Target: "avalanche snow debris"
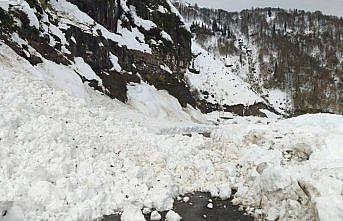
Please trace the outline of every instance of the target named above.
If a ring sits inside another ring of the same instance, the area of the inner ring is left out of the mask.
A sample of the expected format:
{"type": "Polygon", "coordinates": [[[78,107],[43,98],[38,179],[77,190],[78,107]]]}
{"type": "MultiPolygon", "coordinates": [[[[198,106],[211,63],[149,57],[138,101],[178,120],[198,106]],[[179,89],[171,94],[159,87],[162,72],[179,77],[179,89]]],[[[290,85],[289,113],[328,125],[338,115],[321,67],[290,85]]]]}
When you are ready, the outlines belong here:
{"type": "Polygon", "coordinates": [[[166,215],[166,221],[179,221],[183,218],[181,216],[172,210],[170,210],[166,215]]]}
{"type": "Polygon", "coordinates": [[[150,220],[153,221],[158,221],[162,219],[161,214],[160,216],[159,212],[155,211],[154,210],[151,214],[150,220]]]}
{"type": "MultiPolygon", "coordinates": [[[[167,221],[178,221],[182,218],[171,210],[174,200],[178,195],[198,190],[211,192],[213,197],[230,198],[232,188],[237,189],[233,202],[244,205],[258,217],[273,220],[309,220],[340,221],[343,215],[343,148],[343,117],[329,114],[307,115],[285,120],[265,121],[253,118],[235,118],[232,124],[213,127],[194,123],[197,115],[195,110],[184,111],[176,100],[168,94],[144,83],[132,85],[128,87],[129,105],[125,105],[105,97],[85,86],[73,71],[75,67],[84,76],[95,79],[94,74],[83,61],[77,58],[74,67],[59,65],[45,59],[38,67],[34,67],[14,53],[9,47],[0,44],[0,184],[0,211],[7,211],[8,217],[24,220],[67,220],[92,220],[115,211],[122,211],[122,220],[131,221],[145,220],[141,208],[168,210],[167,221]],[[178,128],[181,132],[186,124],[195,132],[204,128],[212,130],[210,139],[197,135],[187,137],[180,134],[157,134],[154,129],[178,128]]],[[[77,21],[94,22],[64,0],[54,3],[55,8],[70,15],[77,21]]],[[[256,94],[248,92],[244,83],[237,83],[238,90],[233,84],[232,90],[242,92],[239,96],[226,98],[228,103],[242,102],[238,98],[245,93],[244,102],[249,103],[260,99],[256,94]]],[[[202,86],[206,80],[201,74],[192,80],[202,86]]],[[[217,65],[213,58],[208,64],[211,68],[217,65]]],[[[217,94],[220,98],[225,91],[217,94]]],[[[204,62],[210,61],[204,56],[204,62]]],[[[106,33],[114,37],[114,33],[106,33]]]]}

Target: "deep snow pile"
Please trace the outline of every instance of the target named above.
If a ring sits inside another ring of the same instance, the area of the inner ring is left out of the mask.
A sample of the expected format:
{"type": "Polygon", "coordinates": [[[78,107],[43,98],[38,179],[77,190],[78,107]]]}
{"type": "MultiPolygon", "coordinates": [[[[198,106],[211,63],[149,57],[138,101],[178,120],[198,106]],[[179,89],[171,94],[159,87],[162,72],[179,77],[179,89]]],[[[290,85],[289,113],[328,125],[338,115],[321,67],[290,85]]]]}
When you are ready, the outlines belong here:
{"type": "MultiPolygon", "coordinates": [[[[189,114],[185,113],[167,93],[155,90],[145,85],[132,85],[129,91],[131,107],[112,100],[66,77],[75,67],[60,67],[49,71],[53,65],[33,67],[6,46],[0,45],[0,205],[1,215],[7,210],[5,218],[19,216],[19,220],[90,220],[119,211],[124,211],[122,219],[132,221],[143,218],[140,209],[144,207],[160,210],[172,210],[173,200],[177,195],[194,191],[210,191],[212,195],[227,199],[231,194],[231,188],[238,188],[233,202],[249,206],[250,213],[266,215],[268,220],[312,220],[318,217],[322,220],[340,220],[343,215],[343,152],[341,146],[343,142],[343,117],[334,115],[309,115],[267,124],[257,118],[237,118],[228,125],[222,126],[213,131],[211,139],[195,134],[191,137],[179,135],[159,135],[155,132],[169,127],[182,127],[187,125],[195,130],[201,127],[214,128],[210,125],[200,125],[192,122],[196,115],[194,110],[189,114]],[[83,96],[76,98],[61,89],[54,79],[63,76],[65,82],[83,89],[83,96]],[[177,122],[171,122],[177,117],[177,122]]],[[[79,65],[80,70],[86,67],[79,65]]]]}
{"type": "Polygon", "coordinates": [[[236,164],[234,185],[238,190],[233,202],[255,208],[246,210],[255,214],[266,215],[267,220],[338,220],[342,220],[343,214],[343,121],[343,116],[323,114],[316,115],[306,115],[265,125],[242,124],[226,126],[213,132],[213,139],[222,148],[223,154],[232,159],[237,159],[236,164]]]}
{"type": "Polygon", "coordinates": [[[171,209],[174,197],[179,194],[197,189],[204,189],[211,184],[227,184],[227,178],[224,173],[213,173],[214,168],[210,158],[220,158],[220,153],[207,150],[209,140],[197,135],[191,138],[178,135],[168,136],[156,135],[146,127],[153,119],[139,114],[131,108],[90,90],[88,100],[71,97],[68,93],[54,88],[38,77],[43,74],[50,75],[42,69],[33,67],[5,46],[1,46],[0,104],[0,187],[0,209],[7,212],[7,217],[18,214],[25,214],[23,220],[91,220],[116,211],[136,211],[144,206],[161,210],[171,209]]]}

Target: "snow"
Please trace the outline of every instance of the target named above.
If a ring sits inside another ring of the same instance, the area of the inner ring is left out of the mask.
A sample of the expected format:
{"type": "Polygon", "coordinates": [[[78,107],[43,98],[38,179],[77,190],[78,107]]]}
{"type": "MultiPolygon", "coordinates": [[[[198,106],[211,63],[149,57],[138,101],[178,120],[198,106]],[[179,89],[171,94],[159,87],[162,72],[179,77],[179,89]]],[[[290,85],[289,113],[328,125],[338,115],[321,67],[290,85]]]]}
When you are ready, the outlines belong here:
{"type": "Polygon", "coordinates": [[[184,19],[180,13],[175,7],[170,0],[166,0],[166,1],[169,6],[172,13],[176,14],[176,16],[178,16],[181,21],[181,22],[185,23],[184,20],[184,19]]]}
{"type": "Polygon", "coordinates": [[[0,8],[6,11],[8,11],[10,3],[10,1],[0,1],[0,8]]]}
{"type": "Polygon", "coordinates": [[[166,65],[160,65],[160,68],[170,74],[172,74],[173,73],[170,68],[166,65]]]}
{"type": "Polygon", "coordinates": [[[112,63],[113,67],[114,70],[120,73],[122,70],[121,66],[120,65],[118,62],[118,57],[114,55],[111,53],[109,53],[109,57],[112,63]]]}
{"type": "MultiPolygon", "coordinates": [[[[44,63],[37,65],[42,69],[41,72],[45,72],[47,74],[43,74],[47,81],[51,82],[53,84],[57,87],[64,90],[74,97],[81,98],[86,100],[88,97],[83,84],[79,76],[72,69],[61,64],[57,64],[48,60],[44,59],[44,63]]],[[[84,70],[84,69],[88,67],[84,65],[82,66],[81,67],[80,62],[76,67],[84,70]]],[[[94,76],[89,72],[83,72],[84,75],[89,77],[89,75],[94,76]]]]}
{"type": "Polygon", "coordinates": [[[74,62],[75,60],[75,64],[73,66],[77,72],[79,74],[84,77],[88,80],[95,80],[102,84],[102,81],[92,69],[84,60],[83,58],[79,57],[75,57],[74,62]]]}
{"type": "Polygon", "coordinates": [[[141,51],[147,53],[152,53],[152,49],[150,48],[148,44],[141,42],[145,42],[145,38],[143,34],[135,27],[136,28],[130,28],[132,29],[131,31],[126,28],[122,28],[121,23],[121,21],[118,21],[118,32],[121,33],[121,39],[115,38],[112,40],[118,41],[120,44],[125,45],[130,49],[141,51]],[[138,39],[139,41],[136,40],[138,39]]]}
{"type": "Polygon", "coordinates": [[[239,189],[233,202],[255,207],[262,205],[263,211],[272,220],[280,219],[284,220],[292,216],[301,219],[315,219],[317,213],[320,220],[340,220],[342,216],[342,207],[343,199],[341,195],[343,184],[341,177],[343,173],[342,166],[343,152],[341,146],[343,139],[343,116],[318,114],[316,115],[307,115],[280,121],[267,125],[248,125],[226,126],[214,133],[214,137],[224,143],[228,142],[238,148],[237,155],[240,175],[234,185],[239,189]],[[311,205],[314,205],[314,212],[311,205]]]}
{"type": "Polygon", "coordinates": [[[172,37],[166,32],[165,31],[161,31],[161,37],[167,40],[168,41],[172,42],[173,43],[172,37]]]}
{"type": "Polygon", "coordinates": [[[166,215],[166,221],[179,221],[183,218],[181,216],[172,210],[170,210],[166,215]]]}
{"type": "Polygon", "coordinates": [[[121,216],[121,221],[145,221],[144,215],[142,213],[140,209],[141,208],[133,207],[130,207],[126,208],[121,216]]]}
{"type": "Polygon", "coordinates": [[[186,203],[191,199],[189,197],[185,197],[181,200],[184,200],[182,201],[186,203]]]}
{"type": "Polygon", "coordinates": [[[56,36],[61,40],[61,44],[64,45],[68,45],[68,43],[66,39],[65,34],[56,26],[50,23],[49,27],[48,28],[48,29],[51,35],[52,34],[56,36]]]}
{"type": "Polygon", "coordinates": [[[26,1],[20,1],[19,3],[18,1],[16,5],[15,3],[15,8],[17,8],[19,10],[24,12],[27,16],[29,20],[29,25],[36,28],[37,29],[39,29],[39,22],[37,16],[36,17],[35,12],[26,1]]]}
{"type": "Polygon", "coordinates": [[[145,20],[139,17],[136,12],[136,8],[134,6],[130,6],[130,10],[129,11],[134,22],[138,27],[141,27],[148,31],[149,31],[154,28],[157,28],[157,25],[153,22],[149,20],[145,20]]]}
{"type": "MultiPolygon", "coordinates": [[[[85,13],[79,10],[77,6],[65,0],[59,0],[58,2],[55,0],[51,0],[50,3],[59,16],[62,17],[60,24],[60,26],[69,28],[65,25],[74,25],[79,27],[85,31],[90,33],[98,37],[98,29],[104,37],[118,43],[121,46],[127,46],[129,49],[141,51],[147,53],[151,53],[152,51],[148,44],[145,43],[144,36],[137,28],[132,28],[132,31],[121,27],[121,21],[118,22],[118,33],[113,33],[101,25],[96,22],[89,16],[85,13]]],[[[125,5],[127,5],[122,1],[120,2],[125,5]]]]}
{"type": "MultiPolygon", "coordinates": [[[[1,220],[89,221],[120,211],[122,221],[145,221],[141,209],[152,212],[151,217],[155,220],[161,219],[158,211],[167,211],[167,221],[178,221],[182,218],[172,210],[174,201],[178,196],[197,191],[211,192],[212,197],[231,198],[231,188],[237,189],[233,202],[245,206],[248,212],[256,216],[264,215],[267,220],[309,220],[340,221],[343,215],[343,120],[342,116],[325,114],[307,115],[289,119],[281,119],[268,112],[269,120],[253,117],[239,117],[226,113],[231,119],[218,126],[211,124],[212,115],[204,115],[192,107],[182,108],[178,101],[166,91],[160,91],[144,82],[128,86],[128,105],[109,98],[83,84],[77,74],[91,80],[102,81],[81,57],[74,58],[74,64],[66,66],[43,59],[43,63],[34,67],[0,42],[0,214],[8,213],[1,220]],[[197,133],[211,132],[211,137],[207,138],[197,133]],[[182,134],[192,134],[190,138],[182,134]]],[[[200,73],[187,73],[188,80],[194,88],[209,91],[215,98],[209,97],[209,101],[230,104],[251,104],[263,100],[244,81],[225,67],[225,62],[210,55],[195,42],[192,49],[195,54],[201,53],[195,61],[195,67],[200,73]]],[[[138,50],[150,50],[134,39],[138,37],[144,43],[144,36],[136,27],[130,31],[121,27],[121,36],[110,32],[65,0],[52,1],[53,8],[67,17],[56,26],[49,27],[51,32],[63,39],[63,34],[57,30],[70,24],[76,24],[95,34],[98,28],[102,34],[138,50]],[[90,24],[95,24],[95,29],[88,28],[90,24]]],[[[282,91],[271,91],[270,98],[274,105],[285,95],[282,91]]],[[[121,70],[117,57],[110,55],[114,70],[121,70]]],[[[27,43],[13,33],[12,38],[22,46],[27,43]]],[[[209,200],[209,208],[213,208],[213,203],[209,200]]],[[[168,72],[169,67],[161,66],[168,72]]]]}
{"type": "MultiPolygon", "coordinates": [[[[249,84],[245,82],[236,75],[231,73],[228,68],[226,68],[222,60],[218,59],[211,55],[205,50],[197,43],[194,40],[192,43],[192,50],[193,54],[199,55],[195,58],[194,65],[196,70],[201,72],[199,74],[195,73],[191,73],[190,70],[186,75],[188,81],[192,88],[195,88],[199,91],[208,91],[210,94],[206,100],[209,102],[222,104],[233,105],[239,104],[250,105],[254,104],[258,102],[263,102],[263,99],[251,89],[249,84]]],[[[204,95],[201,96],[204,98],[204,95]]]]}
{"type": "MultiPolygon", "coordinates": [[[[191,168],[194,161],[202,161],[205,156],[197,157],[191,160],[186,158],[180,167],[178,159],[180,154],[194,158],[191,152],[202,146],[203,137],[191,138],[180,136],[157,135],[153,131],[149,132],[143,123],[147,120],[153,122],[154,118],[140,114],[129,106],[102,96],[91,89],[86,89],[90,99],[87,103],[82,99],[71,96],[55,84],[50,84],[40,75],[51,76],[41,68],[35,68],[15,54],[10,48],[1,45],[0,104],[0,155],[1,159],[0,176],[0,202],[17,202],[24,215],[23,220],[93,220],[114,211],[124,211],[123,219],[139,220],[142,216],[138,212],[141,208],[149,206],[162,210],[171,209],[173,200],[182,191],[179,182],[185,183],[191,188],[193,181],[189,176],[177,181],[174,174],[188,164],[191,168]],[[194,139],[195,142],[187,143],[188,139],[194,139]],[[170,169],[165,170],[163,164],[170,169]]],[[[55,75],[61,70],[66,71],[70,68],[45,62],[48,71],[56,68],[55,75]]],[[[174,125],[163,121],[163,125],[174,125]]],[[[60,79],[56,77],[57,84],[60,79]]],[[[9,210],[14,209],[13,205],[9,210]]]]}
{"type": "MultiPolygon", "coordinates": [[[[176,122],[183,122],[192,121],[193,118],[197,118],[197,121],[203,122],[205,120],[200,117],[196,116],[200,114],[196,114],[194,115],[185,112],[176,98],[171,96],[167,91],[162,90],[158,91],[155,87],[143,82],[144,83],[138,84],[133,84],[128,87],[128,104],[133,107],[144,115],[152,117],[156,119],[163,120],[169,119],[176,122]]],[[[192,108],[188,107],[188,111],[192,112],[192,108]]]]}
{"type": "Polygon", "coordinates": [[[160,212],[154,211],[151,213],[150,220],[153,221],[160,221],[162,218],[160,214],[158,213],[160,212]]]}
{"type": "Polygon", "coordinates": [[[164,7],[160,5],[159,6],[157,10],[159,12],[163,14],[168,13],[168,10],[164,7]]]}
{"type": "Polygon", "coordinates": [[[6,212],[6,216],[2,216],[1,219],[1,221],[23,221],[24,219],[24,215],[22,209],[18,206],[16,205],[12,202],[8,203],[4,203],[0,202],[0,214],[5,214],[6,212]]]}
{"type": "Polygon", "coordinates": [[[279,89],[270,89],[268,92],[268,100],[276,111],[277,111],[280,113],[285,113],[285,109],[286,111],[290,105],[290,102],[288,101],[287,94],[286,92],[279,89]]]}

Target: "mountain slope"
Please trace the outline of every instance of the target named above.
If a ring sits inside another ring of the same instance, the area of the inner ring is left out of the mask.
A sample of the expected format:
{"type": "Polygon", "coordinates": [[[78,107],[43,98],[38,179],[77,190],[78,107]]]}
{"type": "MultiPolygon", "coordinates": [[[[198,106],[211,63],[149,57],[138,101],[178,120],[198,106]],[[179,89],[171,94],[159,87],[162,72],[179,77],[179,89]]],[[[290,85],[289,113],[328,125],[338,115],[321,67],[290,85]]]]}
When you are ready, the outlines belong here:
{"type": "Polygon", "coordinates": [[[190,61],[190,35],[187,30],[183,28],[183,24],[179,17],[173,12],[173,6],[166,1],[162,1],[162,5],[155,3],[147,4],[140,8],[138,2],[130,1],[110,1],[95,3],[99,6],[97,10],[90,10],[94,5],[93,1],[68,1],[62,0],[57,2],[53,0],[46,5],[37,1],[23,1],[18,5],[14,4],[0,8],[1,31],[0,38],[22,56],[35,65],[41,64],[46,60],[65,65],[75,65],[77,61],[84,61],[95,73],[99,77],[82,76],[83,73],[78,73],[84,82],[88,82],[90,86],[124,102],[127,101],[127,86],[130,82],[138,83],[142,80],[146,81],[158,88],[166,90],[177,98],[184,107],[189,104],[195,107],[195,101],[183,80],[183,75],[190,61]],[[151,10],[155,16],[165,17],[165,19],[147,20],[137,15],[145,10],[151,10]],[[167,67],[172,70],[174,74],[167,72],[162,67],[167,67]],[[102,13],[107,6],[107,14],[102,13]],[[178,50],[174,45],[179,45],[178,50]]]}
{"type": "Polygon", "coordinates": [[[215,54],[217,58],[225,59],[226,65],[230,68],[230,72],[240,77],[251,85],[253,89],[272,105],[278,111],[291,115],[312,112],[326,112],[343,113],[342,89],[343,63],[342,38],[343,22],[342,18],[324,15],[319,12],[310,13],[299,10],[267,9],[259,9],[245,10],[241,12],[230,12],[196,7],[177,1],[176,5],[193,32],[197,34],[197,42],[211,53],[215,54]]]}
{"type": "MultiPolygon", "coordinates": [[[[44,1],[32,0],[14,4],[2,5],[0,9],[0,38],[20,55],[28,60],[31,64],[42,67],[52,74],[58,84],[78,96],[83,94],[77,94],[68,81],[77,80],[73,73],[80,77],[83,82],[113,98],[124,102],[128,102],[128,85],[143,82],[153,86],[158,90],[165,90],[177,99],[183,108],[191,107],[200,109],[203,113],[224,109],[215,104],[207,101],[200,96],[200,89],[195,87],[190,88],[190,83],[185,75],[188,71],[194,54],[191,49],[191,34],[187,29],[180,14],[169,1],[157,1],[111,0],[98,2],[65,0],[58,1],[52,0],[46,5],[44,1]],[[64,69],[64,66],[71,66],[74,70],[62,76],[53,69],[64,69]],[[97,5],[95,10],[93,4],[97,5]]],[[[259,109],[272,109],[262,102],[255,106],[253,101],[247,104],[235,101],[226,103],[224,110],[241,115],[254,115],[265,116],[259,109]]],[[[245,93],[254,93],[247,87],[245,93]]],[[[233,90],[232,94],[238,93],[233,90]]]]}
{"type": "MultiPolygon", "coordinates": [[[[243,207],[246,212],[261,220],[305,220],[340,221],[343,213],[342,182],[343,173],[342,166],[343,116],[324,114],[308,115],[285,120],[276,118],[242,117],[227,113],[225,120],[216,125],[206,119],[219,113],[202,114],[191,105],[197,106],[205,112],[224,109],[242,115],[258,115],[270,107],[267,99],[261,96],[262,92],[247,81],[245,71],[231,72],[240,56],[231,56],[226,59],[216,57],[215,50],[209,50],[202,41],[197,41],[190,47],[191,39],[189,33],[183,36],[182,32],[186,30],[178,13],[173,7],[168,8],[169,1],[52,1],[46,6],[43,1],[31,0],[7,4],[0,0],[0,221],[48,220],[87,221],[100,219],[105,215],[119,213],[123,221],[144,221],[142,210],[160,212],[171,210],[178,196],[199,191],[210,192],[211,196],[226,199],[233,197],[233,202],[243,207]],[[164,13],[166,18],[158,20],[158,13],[164,13]],[[178,48],[176,42],[181,42],[183,48],[178,48]],[[162,45],[171,43],[171,47],[162,45]]],[[[241,42],[244,53],[249,53],[242,38],[241,42]]],[[[217,41],[217,34],[210,38],[217,41]]]]}

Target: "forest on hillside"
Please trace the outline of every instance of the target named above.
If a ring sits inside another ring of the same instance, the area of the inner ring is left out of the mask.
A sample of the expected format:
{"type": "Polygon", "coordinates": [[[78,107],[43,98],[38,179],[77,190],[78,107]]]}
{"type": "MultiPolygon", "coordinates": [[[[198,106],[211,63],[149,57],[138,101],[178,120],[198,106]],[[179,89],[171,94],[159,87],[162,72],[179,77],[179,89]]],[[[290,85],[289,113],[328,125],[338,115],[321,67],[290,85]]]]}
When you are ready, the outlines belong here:
{"type": "Polygon", "coordinates": [[[314,112],[323,111],[328,112],[343,113],[343,19],[323,14],[319,11],[313,12],[306,12],[298,9],[288,10],[277,8],[254,8],[237,12],[229,12],[222,10],[204,8],[180,3],[175,4],[185,18],[191,25],[192,32],[196,34],[197,40],[207,48],[222,57],[239,57],[239,69],[246,68],[246,80],[254,86],[255,90],[263,93],[264,89],[282,89],[289,95],[292,106],[289,110],[293,113],[314,112]]]}

